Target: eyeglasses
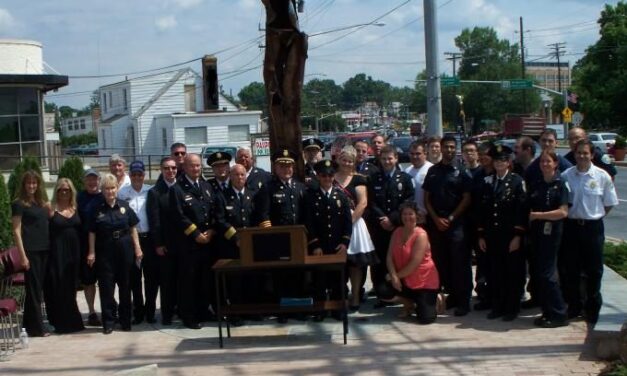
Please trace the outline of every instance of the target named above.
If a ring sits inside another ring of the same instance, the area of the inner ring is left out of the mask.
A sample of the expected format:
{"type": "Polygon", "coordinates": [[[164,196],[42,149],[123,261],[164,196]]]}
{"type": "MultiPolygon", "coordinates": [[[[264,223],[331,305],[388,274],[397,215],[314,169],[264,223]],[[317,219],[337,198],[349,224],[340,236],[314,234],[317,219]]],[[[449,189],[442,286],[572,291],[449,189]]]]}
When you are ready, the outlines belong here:
{"type": "Polygon", "coordinates": [[[170,171],[177,170],[177,167],[175,166],[163,166],[162,168],[163,170],[170,171]]]}
{"type": "Polygon", "coordinates": [[[186,154],[186,152],[174,152],[173,155],[176,156],[185,156],[186,154]]]}

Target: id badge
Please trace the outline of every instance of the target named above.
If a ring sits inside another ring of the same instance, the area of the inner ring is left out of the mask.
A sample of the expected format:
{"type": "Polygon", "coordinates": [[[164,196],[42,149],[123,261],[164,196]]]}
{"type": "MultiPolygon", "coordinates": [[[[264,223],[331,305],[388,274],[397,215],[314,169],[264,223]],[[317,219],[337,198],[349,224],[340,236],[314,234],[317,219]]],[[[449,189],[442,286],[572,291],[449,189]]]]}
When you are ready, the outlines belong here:
{"type": "Polygon", "coordinates": [[[544,235],[551,235],[552,231],[552,222],[548,221],[546,223],[545,221],[543,232],[544,235]]]}

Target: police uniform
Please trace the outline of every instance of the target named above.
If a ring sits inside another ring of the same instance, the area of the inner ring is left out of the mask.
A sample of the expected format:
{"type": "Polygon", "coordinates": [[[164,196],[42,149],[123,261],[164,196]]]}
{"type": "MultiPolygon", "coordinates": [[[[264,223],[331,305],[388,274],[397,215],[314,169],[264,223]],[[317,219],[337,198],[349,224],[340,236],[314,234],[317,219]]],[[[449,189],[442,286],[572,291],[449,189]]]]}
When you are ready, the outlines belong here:
{"type": "Polygon", "coordinates": [[[433,259],[439,274],[442,287],[450,294],[446,302],[448,307],[457,306],[457,315],[463,315],[468,312],[472,290],[472,280],[471,253],[465,241],[465,213],[458,214],[459,218],[452,217],[453,213],[463,201],[466,195],[470,196],[472,185],[472,180],[464,170],[453,165],[439,162],[430,168],[423,184],[424,191],[429,193],[429,202],[437,217],[448,219],[450,223],[449,228],[443,232],[438,230],[430,212],[427,218],[427,229],[431,245],[433,259]]]}
{"type": "Polygon", "coordinates": [[[150,230],[151,237],[155,247],[165,247],[167,251],[164,256],[158,256],[160,300],[162,323],[166,325],[172,324],[171,323],[177,299],[177,275],[178,261],[176,234],[174,230],[176,226],[172,221],[172,216],[169,198],[170,187],[163,178],[163,176],[159,176],[155,186],[149,190],[147,197],[146,207],[150,230]]]}
{"type": "MultiPolygon", "coordinates": [[[[216,164],[227,163],[231,161],[232,157],[229,153],[223,152],[216,152],[209,155],[207,159],[207,164],[212,167],[216,164]]],[[[219,181],[216,176],[207,180],[212,187],[215,193],[223,193],[229,186],[228,173],[226,181],[219,181]]]]}
{"type": "Polygon", "coordinates": [[[134,263],[135,254],[130,232],[131,228],[137,225],[139,221],[138,217],[126,202],[119,200],[111,207],[104,200],[93,207],[89,224],[89,232],[95,233],[95,252],[96,260],[95,265],[98,282],[101,305],[103,327],[105,331],[113,329],[116,303],[114,299],[115,286],[117,285],[119,297],[118,310],[119,320],[123,330],[131,330],[131,299],[130,270],[134,263]]]}
{"type": "Polygon", "coordinates": [[[489,308],[491,303],[487,281],[488,265],[487,255],[478,249],[478,244],[477,229],[481,212],[481,199],[483,183],[485,178],[490,175],[484,168],[480,168],[473,174],[471,194],[471,204],[466,217],[466,224],[465,235],[467,239],[467,243],[470,249],[475,251],[474,254],[476,263],[475,274],[475,290],[479,303],[475,305],[474,310],[483,310],[489,308]]]}
{"type": "Polygon", "coordinates": [[[217,201],[218,205],[224,213],[224,222],[220,228],[227,229],[219,239],[219,254],[220,258],[224,258],[235,259],[239,258],[239,251],[236,245],[237,235],[236,237],[237,229],[254,226],[256,219],[259,215],[255,209],[256,208],[252,194],[244,187],[241,192],[236,191],[234,187],[230,186],[222,194],[217,201]]]}
{"type": "Polygon", "coordinates": [[[260,191],[262,187],[268,183],[271,180],[272,176],[270,173],[262,169],[253,166],[247,173],[246,184],[246,188],[253,197],[260,191]]]}
{"type": "MultiPolygon", "coordinates": [[[[560,288],[557,270],[557,257],[562,239],[564,219],[554,221],[537,219],[530,222],[529,230],[530,243],[534,254],[532,261],[535,265],[532,269],[534,274],[533,279],[538,284],[537,296],[542,309],[542,316],[537,324],[541,326],[551,323],[562,323],[566,318],[566,306],[560,288]]],[[[547,212],[556,210],[561,207],[568,204],[568,191],[559,173],[554,180],[547,182],[543,179],[529,188],[528,193],[528,204],[530,212],[547,212]]]]}
{"type": "MultiPolygon", "coordinates": [[[[390,172],[386,172],[382,170],[372,176],[368,189],[367,225],[379,259],[385,261],[392,232],[382,228],[380,224],[380,218],[387,216],[393,225],[397,226],[401,224],[399,208],[400,204],[406,201],[410,201],[414,199],[414,189],[411,176],[397,168],[390,172]]],[[[377,286],[384,281],[387,270],[385,262],[371,266],[371,279],[373,286],[377,286]]]]}
{"type": "Polygon", "coordinates": [[[604,226],[603,219],[606,213],[605,209],[618,205],[618,200],[614,184],[606,171],[592,164],[586,172],[579,172],[576,166],[561,174],[569,189],[569,206],[568,219],[566,220],[562,251],[559,260],[563,271],[561,280],[564,297],[568,305],[568,317],[577,317],[583,309],[587,322],[596,323],[602,303],[601,284],[603,269],[604,226]],[[584,300],[580,292],[582,272],[586,277],[584,281],[586,294],[584,300]]]}
{"type": "MultiPolygon", "coordinates": [[[[478,236],[485,240],[488,263],[488,276],[487,280],[490,293],[492,311],[488,314],[488,318],[496,318],[502,316],[504,320],[513,320],[520,311],[520,295],[525,283],[525,254],[520,248],[511,252],[509,250],[510,243],[515,236],[521,237],[525,232],[528,217],[525,205],[526,198],[524,181],[520,176],[508,171],[505,175],[499,178],[495,173],[484,178],[480,205],[481,213],[479,219],[478,236]]],[[[511,149],[505,146],[497,145],[490,154],[494,160],[509,160],[511,149]]]]}
{"type": "Polygon", "coordinates": [[[223,213],[217,210],[215,203],[217,197],[210,184],[205,181],[200,180],[194,184],[185,174],[178,179],[176,184],[170,189],[170,205],[172,212],[172,218],[177,227],[177,233],[179,260],[179,315],[186,326],[195,329],[199,328],[198,321],[204,321],[210,316],[208,309],[210,304],[214,305],[215,294],[214,281],[210,266],[218,259],[213,237],[209,244],[198,244],[195,239],[202,233],[209,230],[216,230],[215,236],[221,236],[218,225],[222,220],[223,213]]]}

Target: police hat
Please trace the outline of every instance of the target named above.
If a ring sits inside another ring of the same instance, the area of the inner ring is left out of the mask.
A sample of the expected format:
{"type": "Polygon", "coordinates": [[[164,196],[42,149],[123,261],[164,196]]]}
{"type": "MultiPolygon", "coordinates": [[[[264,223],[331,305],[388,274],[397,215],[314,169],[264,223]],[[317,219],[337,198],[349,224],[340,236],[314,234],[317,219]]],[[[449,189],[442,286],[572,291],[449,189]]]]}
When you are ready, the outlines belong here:
{"type": "Polygon", "coordinates": [[[329,160],[321,160],[314,165],[314,169],[317,174],[331,175],[335,174],[336,171],[338,167],[338,165],[335,161],[329,160]]]}
{"type": "Polygon", "coordinates": [[[231,161],[232,157],[229,153],[225,152],[215,152],[211,154],[210,154],[207,159],[207,164],[210,166],[214,166],[212,165],[223,163],[227,163],[231,161]]]}
{"type": "Polygon", "coordinates": [[[488,154],[493,160],[509,160],[513,152],[511,148],[505,145],[501,145],[499,144],[491,148],[488,154]]]}
{"type": "Polygon", "coordinates": [[[288,149],[281,149],[276,151],[272,154],[271,159],[272,163],[294,163],[297,159],[297,154],[294,152],[288,149]]]}
{"type": "Polygon", "coordinates": [[[324,143],[320,140],[316,138],[308,138],[310,139],[303,140],[302,143],[303,150],[305,150],[309,148],[315,148],[320,150],[324,148],[324,143]]]}

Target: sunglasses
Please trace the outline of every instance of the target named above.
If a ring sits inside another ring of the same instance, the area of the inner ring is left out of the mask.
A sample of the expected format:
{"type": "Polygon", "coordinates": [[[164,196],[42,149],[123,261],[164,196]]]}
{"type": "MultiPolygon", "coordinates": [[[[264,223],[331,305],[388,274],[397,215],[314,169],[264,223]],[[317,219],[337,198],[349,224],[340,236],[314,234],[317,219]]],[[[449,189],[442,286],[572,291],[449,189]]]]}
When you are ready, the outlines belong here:
{"type": "Polygon", "coordinates": [[[175,156],[185,156],[186,154],[186,152],[176,152],[172,154],[175,156]]]}
{"type": "Polygon", "coordinates": [[[177,170],[177,167],[175,166],[163,166],[162,169],[168,171],[172,171],[177,170]]]}

